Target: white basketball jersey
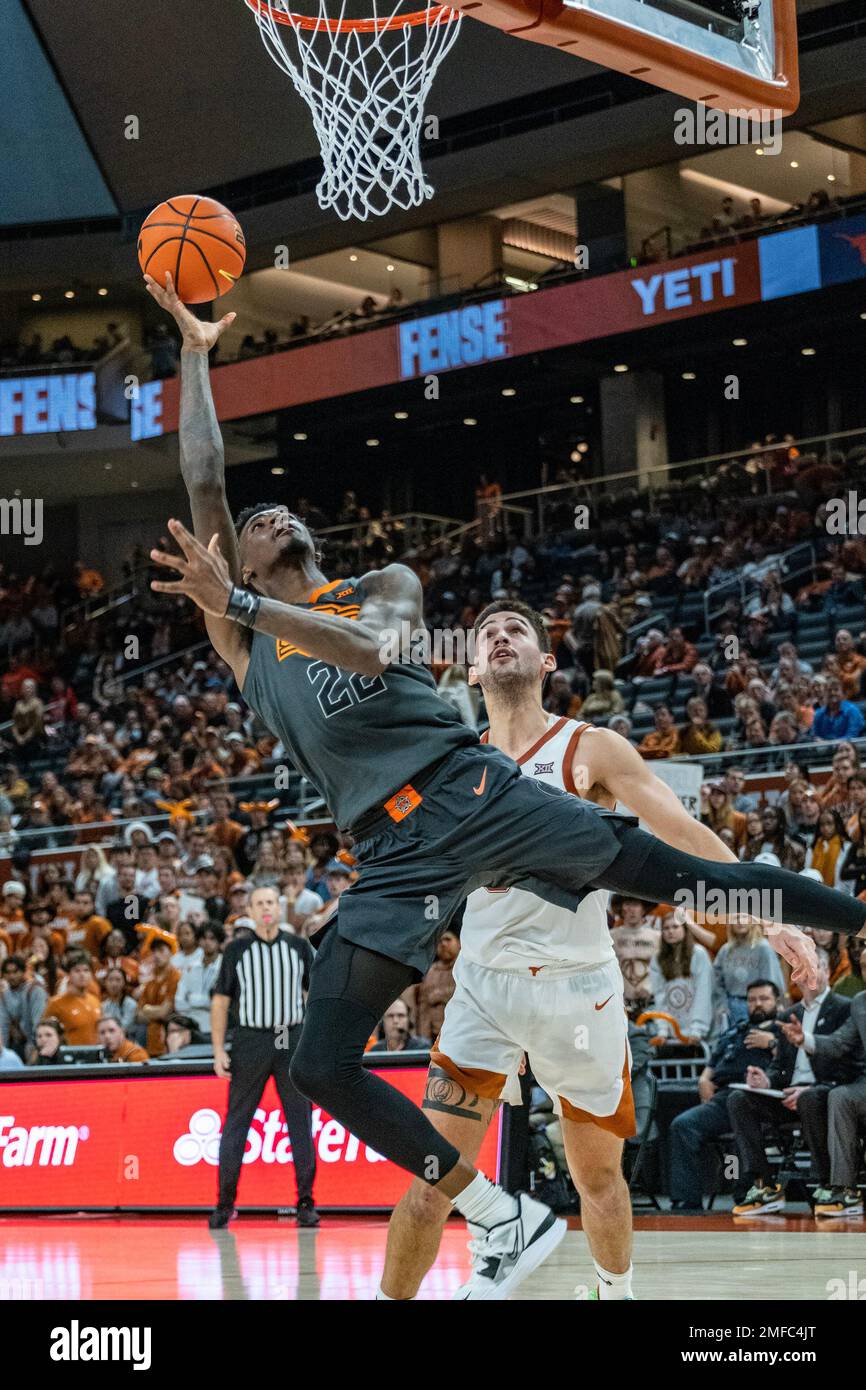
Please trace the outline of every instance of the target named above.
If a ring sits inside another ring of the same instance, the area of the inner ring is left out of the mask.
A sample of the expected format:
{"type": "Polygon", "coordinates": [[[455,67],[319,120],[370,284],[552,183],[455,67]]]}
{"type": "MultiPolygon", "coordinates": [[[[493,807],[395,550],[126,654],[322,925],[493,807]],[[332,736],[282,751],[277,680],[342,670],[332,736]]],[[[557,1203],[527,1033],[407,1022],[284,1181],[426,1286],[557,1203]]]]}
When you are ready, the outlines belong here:
{"type": "MultiPolygon", "coordinates": [[[[550,903],[519,886],[506,889],[477,889],[468,896],[461,933],[461,957],[490,968],[522,970],[543,967],[597,966],[615,959],[607,918],[608,891],[591,890],[574,911],[550,903]]],[[[591,726],[568,718],[549,715],[547,732],[517,761],[524,775],[578,795],[572,776],[573,755],[581,732],[591,726]]]]}

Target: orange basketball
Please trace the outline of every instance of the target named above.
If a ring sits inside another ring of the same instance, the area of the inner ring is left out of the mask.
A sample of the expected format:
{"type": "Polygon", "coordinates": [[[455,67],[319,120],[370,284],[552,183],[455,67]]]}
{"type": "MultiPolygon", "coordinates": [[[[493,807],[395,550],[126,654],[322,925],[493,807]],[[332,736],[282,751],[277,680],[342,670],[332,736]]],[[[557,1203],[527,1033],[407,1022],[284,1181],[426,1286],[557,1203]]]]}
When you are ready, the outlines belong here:
{"type": "Polygon", "coordinates": [[[228,292],[242,273],[245,261],[245,242],[242,230],[231,212],[213,199],[196,195],[181,195],[165,201],[152,211],[143,224],[137,241],[140,267],[163,287],[167,270],[171,273],[176,290],[184,303],[193,304],[211,301],[228,292]]]}

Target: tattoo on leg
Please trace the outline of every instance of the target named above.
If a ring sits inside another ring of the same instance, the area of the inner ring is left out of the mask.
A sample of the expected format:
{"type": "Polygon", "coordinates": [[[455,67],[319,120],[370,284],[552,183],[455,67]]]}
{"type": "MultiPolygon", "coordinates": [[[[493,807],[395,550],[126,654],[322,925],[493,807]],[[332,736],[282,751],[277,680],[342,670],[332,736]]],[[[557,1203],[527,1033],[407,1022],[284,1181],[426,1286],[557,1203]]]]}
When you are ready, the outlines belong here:
{"type": "Polygon", "coordinates": [[[482,1116],[477,1109],[481,1097],[467,1091],[444,1071],[436,1066],[430,1066],[422,1109],[434,1110],[481,1122],[482,1116]]]}

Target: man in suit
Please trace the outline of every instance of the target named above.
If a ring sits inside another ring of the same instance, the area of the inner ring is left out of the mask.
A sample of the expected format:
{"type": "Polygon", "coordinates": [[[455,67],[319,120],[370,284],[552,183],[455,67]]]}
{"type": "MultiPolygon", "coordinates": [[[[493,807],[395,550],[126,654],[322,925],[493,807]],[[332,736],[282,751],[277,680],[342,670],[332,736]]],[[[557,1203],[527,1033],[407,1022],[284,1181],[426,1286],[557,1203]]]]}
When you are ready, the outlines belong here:
{"type": "MultiPolygon", "coordinates": [[[[767,1067],[752,1065],[747,1069],[746,1081],[751,1090],[731,1093],[728,1111],[742,1166],[741,1176],[750,1184],[746,1199],[733,1208],[734,1215],[751,1216],[784,1210],[785,1194],[780,1185],[770,1183],[763,1129],[764,1124],[774,1127],[797,1116],[812,1157],[812,1178],[817,1184],[819,1199],[827,1196],[831,1166],[827,1140],[829,1098],[836,1084],[853,1079],[853,1069],[843,1058],[811,1055],[791,1034],[783,1022],[782,1035],[755,1030],[745,1038],[749,1046],[765,1048],[767,1067]],[[784,1092],[784,1098],[763,1094],[768,1090],[784,1092]]],[[[825,952],[819,951],[818,977],[814,989],[803,989],[803,1000],[788,1015],[794,1025],[812,1037],[830,1035],[847,1022],[850,1006],[849,1001],[829,991],[829,963],[825,952]]]]}
{"type": "MultiPolygon", "coordinates": [[[[741,1093],[732,1089],[733,1084],[746,1082],[750,1070],[757,1069],[766,1057],[765,1038],[779,1035],[777,1015],[779,989],[773,981],[761,979],[750,982],[746,994],[748,1018],[737,1023],[720,1036],[698,1082],[700,1103],[677,1115],[671,1125],[669,1134],[670,1190],[673,1211],[684,1213],[702,1209],[703,1181],[701,1166],[705,1146],[712,1140],[727,1133],[731,1126],[729,1111],[732,1099],[741,1093]]],[[[744,1192],[741,1181],[737,1190],[744,1192]]]]}
{"type": "Polygon", "coordinates": [[[829,1036],[810,1031],[806,1020],[794,1020],[782,1026],[787,1042],[805,1051],[814,1066],[846,1065],[852,1069],[855,1079],[836,1086],[830,1093],[828,1104],[828,1143],[830,1162],[830,1190],[817,1195],[814,1210],[815,1217],[849,1217],[863,1215],[863,1202],[856,1184],[861,1161],[861,1134],[866,1125],[866,993],[861,992],[851,1000],[849,1018],[829,1036]]]}

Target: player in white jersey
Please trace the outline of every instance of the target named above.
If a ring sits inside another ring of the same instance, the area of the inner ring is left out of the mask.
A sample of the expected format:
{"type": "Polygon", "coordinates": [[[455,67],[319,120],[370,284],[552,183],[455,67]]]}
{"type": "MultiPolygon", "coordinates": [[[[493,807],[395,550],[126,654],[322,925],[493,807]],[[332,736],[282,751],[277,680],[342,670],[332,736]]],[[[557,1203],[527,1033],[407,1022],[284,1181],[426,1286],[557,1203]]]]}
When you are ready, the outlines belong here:
{"type": "MultiPolygon", "coordinates": [[[[548,1092],[561,1118],[566,1157],[581,1200],[582,1222],[596,1266],[600,1299],[631,1298],[631,1205],[622,1170],[622,1140],[635,1132],[622,980],[607,924],[607,893],[592,890],[574,911],[554,906],[532,893],[530,884],[502,891],[478,889],[467,900],[455,973],[456,989],[446,1008],[442,1030],[432,1050],[424,1108],[433,1124],[473,1162],[499,1100],[519,1102],[518,1070],[525,1052],[538,1083],[548,1092]]],[[[482,686],[490,722],[489,742],[516,759],[526,775],[613,809],[619,801],[670,845],[715,861],[736,859],[710,829],[691,817],[674,794],[621,735],[546,713],[541,705],[543,681],[555,665],[541,616],[517,600],[492,603],[479,615],[477,664],[470,669],[470,681],[482,686]]],[[[416,1179],[392,1216],[380,1298],[411,1299],[434,1260],[450,1205],[434,1188],[416,1179]]]]}

